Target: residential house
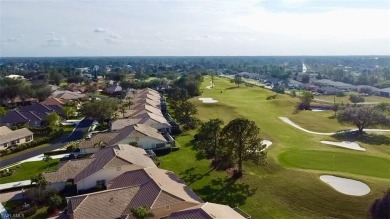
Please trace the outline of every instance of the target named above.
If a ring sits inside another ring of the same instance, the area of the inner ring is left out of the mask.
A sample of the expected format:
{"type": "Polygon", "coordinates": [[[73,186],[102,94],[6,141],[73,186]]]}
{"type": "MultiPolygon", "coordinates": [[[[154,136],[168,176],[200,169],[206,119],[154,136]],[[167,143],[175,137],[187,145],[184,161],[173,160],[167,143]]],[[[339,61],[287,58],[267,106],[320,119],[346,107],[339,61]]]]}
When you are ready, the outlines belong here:
{"type": "Polygon", "coordinates": [[[87,86],[73,83],[71,83],[67,86],[67,90],[73,92],[83,92],[81,93],[85,92],[86,88],[86,87],[87,86]]]}
{"type": "Polygon", "coordinates": [[[119,130],[127,126],[137,124],[141,124],[148,125],[156,129],[161,132],[164,132],[171,133],[171,126],[169,122],[162,116],[147,112],[145,112],[137,115],[129,119],[119,119],[112,122],[110,128],[112,131],[119,130]]]}
{"type": "Polygon", "coordinates": [[[147,113],[151,113],[156,115],[164,117],[161,111],[161,109],[157,108],[154,107],[147,104],[140,104],[133,108],[133,112],[134,111],[132,115],[134,117],[140,114],[147,113]]]}
{"type": "Polygon", "coordinates": [[[0,129],[0,150],[5,149],[8,147],[16,146],[17,145],[30,142],[33,141],[33,134],[29,129],[25,128],[19,129],[14,131],[10,129],[6,126],[1,126],[0,129]]]}
{"type": "Polygon", "coordinates": [[[148,125],[142,124],[134,124],[136,125],[131,125],[126,127],[119,131],[121,134],[114,140],[118,140],[119,141],[115,143],[131,143],[135,142],[140,147],[144,149],[149,149],[162,148],[167,146],[168,142],[168,141],[162,134],[158,132],[158,130],[148,125]]]}
{"type": "Polygon", "coordinates": [[[55,90],[51,96],[52,97],[67,100],[75,100],[86,99],[87,97],[87,95],[82,93],[78,91],[76,92],[61,90],[55,90]]]}
{"type": "Polygon", "coordinates": [[[90,139],[82,141],[79,145],[80,153],[83,154],[93,153],[97,152],[100,148],[100,146],[108,146],[116,144],[122,144],[137,143],[139,147],[145,149],[149,149],[160,148],[168,146],[173,140],[167,133],[165,138],[158,130],[148,125],[140,124],[132,124],[134,125],[129,125],[118,130],[113,132],[100,133],[93,135],[90,139]]]}
{"type": "Polygon", "coordinates": [[[107,219],[118,218],[134,218],[130,215],[130,210],[139,207],[146,207],[154,214],[154,218],[166,218],[174,212],[185,209],[197,206],[203,202],[199,197],[174,174],[169,171],[157,168],[146,168],[133,171],[129,171],[122,174],[110,181],[107,185],[107,190],[84,195],[71,197],[67,199],[68,207],[68,214],[72,219],[91,218],[107,219]]]}
{"type": "Polygon", "coordinates": [[[193,207],[172,213],[169,217],[169,219],[190,219],[194,218],[199,219],[225,219],[229,218],[236,219],[247,219],[251,217],[248,215],[242,216],[244,215],[241,215],[246,213],[242,211],[238,212],[226,205],[219,204],[207,202],[205,203],[201,203],[194,207],[193,207]]]}
{"type": "Polygon", "coordinates": [[[24,106],[10,111],[5,115],[0,118],[0,124],[5,125],[10,127],[15,125],[22,124],[28,124],[32,126],[38,127],[43,125],[47,115],[51,113],[55,112],[61,115],[62,113],[62,107],[58,105],[47,105],[40,103],[24,106]]]}
{"type": "Polygon", "coordinates": [[[133,104],[134,102],[133,108],[138,107],[140,105],[147,105],[151,106],[155,108],[161,109],[161,102],[159,101],[157,101],[149,99],[133,99],[133,104]]]}
{"type": "Polygon", "coordinates": [[[288,86],[289,89],[301,89],[303,87],[303,83],[300,82],[295,80],[289,79],[288,86]]]}
{"type": "Polygon", "coordinates": [[[78,191],[88,189],[100,185],[105,186],[106,183],[126,172],[150,167],[157,167],[153,161],[149,156],[144,149],[131,146],[127,144],[119,144],[115,146],[103,148],[90,157],[91,158],[76,160],[70,160],[60,165],[57,171],[44,173],[43,175],[50,184],[49,187],[59,190],[64,189],[67,182],[71,182],[76,185],[78,191]]]}
{"type": "Polygon", "coordinates": [[[379,91],[379,95],[385,97],[390,97],[390,87],[388,88],[380,89],[379,91]]]}
{"type": "Polygon", "coordinates": [[[29,105],[34,104],[38,102],[39,102],[39,100],[35,98],[31,98],[21,99],[18,95],[17,97],[11,100],[9,99],[5,99],[5,98],[1,100],[1,103],[6,106],[10,107],[19,106],[29,105]]]}

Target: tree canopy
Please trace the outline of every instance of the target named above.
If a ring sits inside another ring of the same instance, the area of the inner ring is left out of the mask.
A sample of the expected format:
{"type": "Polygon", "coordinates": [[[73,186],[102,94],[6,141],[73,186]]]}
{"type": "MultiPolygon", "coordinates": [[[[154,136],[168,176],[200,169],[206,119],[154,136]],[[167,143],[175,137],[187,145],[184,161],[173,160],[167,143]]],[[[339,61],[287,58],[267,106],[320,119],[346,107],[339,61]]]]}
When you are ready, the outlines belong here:
{"type": "Polygon", "coordinates": [[[141,207],[130,209],[130,213],[137,219],[145,219],[154,217],[154,213],[150,211],[148,207],[142,206],[144,207],[141,207]]]}
{"type": "Polygon", "coordinates": [[[224,122],[220,119],[216,118],[218,119],[211,119],[208,121],[202,124],[198,131],[198,132],[195,136],[195,140],[196,148],[199,150],[203,151],[203,152],[206,156],[207,157],[214,157],[214,163],[216,164],[218,161],[218,156],[220,148],[220,134],[222,130],[222,126],[224,122]]]}
{"type": "Polygon", "coordinates": [[[359,95],[352,94],[349,96],[349,100],[353,103],[361,103],[365,101],[365,99],[363,97],[359,95]]]}
{"type": "Polygon", "coordinates": [[[365,128],[374,127],[380,125],[385,126],[389,126],[390,124],[390,120],[383,111],[380,110],[370,106],[352,106],[346,108],[338,113],[337,118],[338,122],[344,124],[348,124],[355,125],[358,129],[359,135],[363,134],[363,129],[365,128]]]}
{"type": "Polygon", "coordinates": [[[244,118],[238,118],[231,121],[222,129],[221,136],[221,144],[225,149],[224,151],[230,155],[233,160],[237,163],[238,167],[238,176],[242,175],[243,168],[242,165],[243,161],[247,160],[251,160],[257,163],[263,161],[266,155],[264,151],[265,145],[261,144],[262,140],[259,135],[260,129],[255,122],[244,118]]]}
{"type": "Polygon", "coordinates": [[[180,124],[183,124],[185,128],[193,128],[195,127],[197,123],[197,119],[193,116],[197,114],[197,110],[195,105],[192,103],[188,101],[184,101],[180,103],[179,103],[175,109],[174,110],[174,115],[177,120],[180,124]]]}
{"type": "Polygon", "coordinates": [[[388,189],[383,196],[384,197],[375,200],[370,207],[369,211],[371,218],[376,219],[381,219],[390,218],[390,189],[388,189]]]}
{"type": "Polygon", "coordinates": [[[100,100],[93,100],[89,102],[84,103],[81,108],[80,111],[81,114],[87,117],[95,118],[99,120],[99,121],[103,121],[105,120],[113,117],[119,106],[119,102],[117,99],[111,98],[104,98],[100,100]]]}

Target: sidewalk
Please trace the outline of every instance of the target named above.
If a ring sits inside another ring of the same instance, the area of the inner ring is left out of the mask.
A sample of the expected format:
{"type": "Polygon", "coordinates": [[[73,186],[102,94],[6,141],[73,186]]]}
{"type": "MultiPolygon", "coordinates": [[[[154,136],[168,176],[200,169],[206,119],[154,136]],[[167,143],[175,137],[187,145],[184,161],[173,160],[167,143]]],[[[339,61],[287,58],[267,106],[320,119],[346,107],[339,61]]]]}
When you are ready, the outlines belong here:
{"type": "Polygon", "coordinates": [[[10,183],[0,184],[0,191],[7,189],[16,188],[20,187],[25,186],[31,185],[31,180],[23,180],[25,181],[12,182],[10,183]]]}

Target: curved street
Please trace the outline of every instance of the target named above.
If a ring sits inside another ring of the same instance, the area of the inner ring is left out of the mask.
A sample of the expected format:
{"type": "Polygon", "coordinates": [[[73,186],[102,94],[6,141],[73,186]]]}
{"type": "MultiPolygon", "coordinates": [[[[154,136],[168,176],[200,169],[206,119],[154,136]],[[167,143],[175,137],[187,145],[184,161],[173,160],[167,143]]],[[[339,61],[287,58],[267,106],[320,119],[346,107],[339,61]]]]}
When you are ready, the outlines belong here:
{"type": "Polygon", "coordinates": [[[14,163],[16,163],[30,158],[44,153],[48,151],[51,151],[60,148],[64,146],[68,143],[72,141],[75,141],[83,138],[84,133],[88,131],[89,128],[92,124],[94,120],[88,119],[84,119],[78,124],[73,132],[68,136],[64,136],[63,138],[56,140],[56,143],[54,143],[49,146],[28,152],[6,159],[1,159],[0,162],[0,167],[4,167],[14,163]]]}

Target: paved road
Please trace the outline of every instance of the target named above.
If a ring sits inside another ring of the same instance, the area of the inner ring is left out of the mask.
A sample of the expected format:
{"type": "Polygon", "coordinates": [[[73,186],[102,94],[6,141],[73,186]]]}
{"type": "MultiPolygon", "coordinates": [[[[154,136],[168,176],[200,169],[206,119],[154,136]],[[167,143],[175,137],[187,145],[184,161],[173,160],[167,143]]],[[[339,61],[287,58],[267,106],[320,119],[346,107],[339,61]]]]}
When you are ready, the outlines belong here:
{"type": "Polygon", "coordinates": [[[74,131],[73,131],[71,135],[62,139],[58,140],[58,142],[54,143],[49,146],[32,151],[7,159],[3,160],[0,161],[0,167],[8,166],[8,165],[19,162],[44,153],[45,152],[54,150],[62,147],[68,143],[69,142],[78,140],[83,138],[84,133],[88,131],[88,128],[92,125],[93,121],[94,120],[84,119],[79,123],[74,131]]]}

